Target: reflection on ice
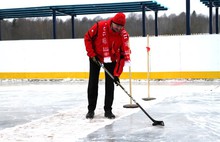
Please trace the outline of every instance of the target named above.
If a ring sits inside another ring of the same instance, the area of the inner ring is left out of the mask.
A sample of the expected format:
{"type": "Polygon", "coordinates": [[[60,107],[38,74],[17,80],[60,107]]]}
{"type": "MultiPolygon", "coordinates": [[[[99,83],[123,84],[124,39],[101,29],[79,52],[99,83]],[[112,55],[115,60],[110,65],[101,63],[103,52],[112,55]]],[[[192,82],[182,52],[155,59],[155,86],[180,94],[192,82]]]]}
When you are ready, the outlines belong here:
{"type": "Polygon", "coordinates": [[[79,82],[74,84],[70,83],[67,84],[58,82],[59,83],[50,83],[52,84],[44,83],[39,83],[37,82],[29,84],[29,82],[24,82],[16,84],[16,83],[1,86],[0,91],[0,125],[0,130],[8,127],[12,127],[17,125],[22,124],[44,117],[55,114],[62,110],[71,109],[79,105],[81,101],[86,101],[86,95],[84,87],[85,87],[85,82],[79,82]]]}
{"type": "Polygon", "coordinates": [[[122,142],[131,141],[145,142],[149,142],[156,141],[154,142],[167,141],[179,141],[183,142],[187,141],[198,142],[196,141],[205,142],[211,142],[220,140],[220,118],[219,120],[220,112],[220,87],[217,92],[193,93],[189,95],[184,95],[183,91],[180,96],[169,97],[165,99],[148,110],[151,115],[157,118],[162,119],[165,123],[165,127],[154,127],[150,125],[151,123],[147,117],[140,111],[138,112],[123,118],[118,121],[114,122],[112,125],[108,125],[90,134],[85,138],[81,139],[81,141],[98,141],[113,140],[122,142]]]}

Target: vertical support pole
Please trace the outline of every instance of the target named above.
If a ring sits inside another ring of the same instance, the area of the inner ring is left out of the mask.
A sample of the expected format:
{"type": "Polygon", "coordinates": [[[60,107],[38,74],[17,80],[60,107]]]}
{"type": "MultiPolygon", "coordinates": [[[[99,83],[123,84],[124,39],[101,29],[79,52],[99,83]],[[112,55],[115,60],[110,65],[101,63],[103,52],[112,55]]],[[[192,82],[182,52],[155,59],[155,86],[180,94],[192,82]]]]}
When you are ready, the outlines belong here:
{"type": "Polygon", "coordinates": [[[209,0],[209,33],[212,34],[212,0],[209,0]]]}
{"type": "Polygon", "coordinates": [[[73,14],[71,17],[72,29],[72,37],[74,40],[75,36],[75,32],[74,19],[75,16],[73,14]]]}
{"type": "Polygon", "coordinates": [[[148,92],[148,97],[147,98],[143,98],[143,100],[148,101],[156,99],[157,98],[151,98],[150,95],[150,62],[149,64],[150,60],[150,52],[149,39],[149,35],[147,35],[147,48],[146,46],[147,50],[147,78],[148,92]]]}
{"type": "Polygon", "coordinates": [[[146,37],[146,25],[145,21],[146,21],[145,9],[145,5],[142,5],[142,27],[143,33],[143,37],[146,37]]]}
{"type": "Polygon", "coordinates": [[[216,7],[216,34],[219,34],[219,24],[218,26],[219,21],[218,17],[219,13],[218,9],[220,8],[216,7]]]}
{"type": "Polygon", "coordinates": [[[158,36],[158,11],[155,11],[155,36],[158,36]]]}
{"type": "Polygon", "coordinates": [[[53,10],[53,39],[54,39],[58,38],[56,36],[56,10],[55,9],[51,9],[53,10]]]}
{"type": "Polygon", "coordinates": [[[186,0],[186,35],[190,35],[191,34],[191,30],[189,29],[191,29],[190,24],[191,23],[190,20],[191,22],[190,17],[190,0],[186,0]]]}

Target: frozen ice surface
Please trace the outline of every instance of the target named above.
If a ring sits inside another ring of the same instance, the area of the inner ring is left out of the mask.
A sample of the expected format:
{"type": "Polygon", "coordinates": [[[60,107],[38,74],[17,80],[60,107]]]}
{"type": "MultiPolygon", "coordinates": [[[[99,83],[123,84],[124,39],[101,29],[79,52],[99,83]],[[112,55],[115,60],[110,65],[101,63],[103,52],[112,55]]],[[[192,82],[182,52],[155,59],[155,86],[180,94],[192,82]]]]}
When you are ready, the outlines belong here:
{"type": "Polygon", "coordinates": [[[197,92],[189,95],[170,97],[165,99],[161,102],[155,105],[148,111],[156,120],[162,120],[166,123],[164,127],[159,127],[151,126],[152,122],[141,112],[135,113],[131,115],[125,117],[117,121],[110,125],[108,125],[90,134],[85,138],[80,140],[85,141],[108,141],[113,140],[119,142],[125,142],[129,141],[140,142],[150,142],[154,141],[159,142],[163,141],[170,142],[178,141],[185,142],[189,141],[192,142],[213,142],[220,141],[220,97],[220,93],[215,93],[217,92],[201,94],[197,92]]]}
{"type": "MultiPolygon", "coordinates": [[[[133,109],[123,108],[123,105],[130,103],[130,99],[120,87],[115,87],[115,99],[112,112],[116,114],[116,119],[112,120],[104,118],[103,104],[104,102],[104,81],[100,81],[99,92],[99,96],[94,120],[84,119],[87,112],[87,80],[79,81],[75,80],[32,82],[28,81],[14,82],[7,81],[1,82],[0,91],[0,141],[9,142],[62,142],[85,142],[89,141],[104,142],[112,141],[116,142],[135,141],[139,142],[152,141],[158,142],[165,141],[181,141],[179,142],[192,141],[207,142],[220,141],[220,80],[205,81],[203,80],[179,80],[151,81],[150,90],[151,96],[156,98],[156,100],[150,101],[143,101],[142,98],[147,98],[147,85],[146,81],[133,81],[132,86],[132,95],[139,104],[156,120],[163,120],[166,126],[152,126],[152,121],[138,108],[133,109]]],[[[129,90],[129,84],[127,80],[122,80],[122,84],[128,92],[129,90]]]]}
{"type": "Polygon", "coordinates": [[[62,110],[74,108],[75,106],[79,106],[81,102],[86,100],[86,97],[82,97],[82,95],[85,95],[84,82],[82,86],[82,82],[75,83],[74,86],[70,84],[66,85],[65,83],[57,82],[59,83],[54,82],[50,83],[28,82],[18,82],[20,83],[5,84],[1,85],[0,90],[0,113],[1,111],[0,118],[0,130],[9,127],[14,126],[18,124],[22,124],[47,116],[57,113],[62,110]]]}

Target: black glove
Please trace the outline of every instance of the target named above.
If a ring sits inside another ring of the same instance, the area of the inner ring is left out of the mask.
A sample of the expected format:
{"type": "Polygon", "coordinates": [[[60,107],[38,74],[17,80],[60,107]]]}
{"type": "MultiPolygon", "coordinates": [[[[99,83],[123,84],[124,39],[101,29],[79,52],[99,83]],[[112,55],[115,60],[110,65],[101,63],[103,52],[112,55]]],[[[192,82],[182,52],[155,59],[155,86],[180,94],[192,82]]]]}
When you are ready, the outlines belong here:
{"type": "Polygon", "coordinates": [[[114,76],[114,83],[118,86],[120,82],[119,78],[116,76],[114,76]]]}
{"type": "Polygon", "coordinates": [[[98,57],[96,56],[95,56],[91,58],[94,63],[95,63],[99,66],[100,66],[98,57]]]}

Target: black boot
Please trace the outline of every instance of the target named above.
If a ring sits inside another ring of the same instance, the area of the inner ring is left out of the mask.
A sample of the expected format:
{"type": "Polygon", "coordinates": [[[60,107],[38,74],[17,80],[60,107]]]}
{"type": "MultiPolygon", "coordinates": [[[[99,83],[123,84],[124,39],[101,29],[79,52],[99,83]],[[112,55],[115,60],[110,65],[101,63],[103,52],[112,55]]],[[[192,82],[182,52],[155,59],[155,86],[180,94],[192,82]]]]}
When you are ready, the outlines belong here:
{"type": "Polygon", "coordinates": [[[114,119],[115,117],[115,115],[110,111],[106,111],[105,113],[105,117],[109,118],[110,119],[114,119]]]}
{"type": "Polygon", "coordinates": [[[86,118],[89,119],[93,119],[94,117],[94,111],[90,111],[86,114],[86,118]]]}

